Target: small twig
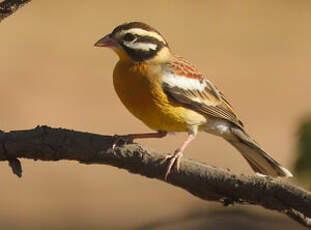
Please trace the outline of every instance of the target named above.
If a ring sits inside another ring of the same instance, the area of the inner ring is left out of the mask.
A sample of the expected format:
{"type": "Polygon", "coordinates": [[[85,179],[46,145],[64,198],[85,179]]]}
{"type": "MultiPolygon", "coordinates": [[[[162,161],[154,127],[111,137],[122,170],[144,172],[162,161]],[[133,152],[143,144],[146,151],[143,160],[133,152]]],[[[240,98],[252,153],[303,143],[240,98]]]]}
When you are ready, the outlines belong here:
{"type": "MultiPolygon", "coordinates": [[[[31,130],[4,132],[0,132],[0,161],[19,158],[37,159],[46,161],[67,160],[75,160],[87,164],[107,164],[128,170],[130,172],[157,179],[164,181],[164,176],[167,166],[160,163],[164,156],[145,149],[137,144],[125,145],[121,147],[116,147],[114,152],[111,147],[114,142],[114,136],[105,136],[63,129],[56,129],[45,126],[41,126],[31,130]]],[[[311,217],[311,193],[299,187],[280,180],[268,177],[248,176],[249,175],[238,174],[201,163],[185,159],[182,159],[179,172],[174,170],[169,174],[168,183],[182,188],[196,196],[209,201],[216,201],[226,205],[240,204],[245,204],[259,205],[271,210],[276,210],[285,214],[305,226],[311,227],[310,219],[311,217]]]]}
{"type": "Polygon", "coordinates": [[[5,0],[1,2],[0,3],[0,22],[5,18],[17,11],[19,9],[27,3],[31,1],[32,0],[5,0]]]}

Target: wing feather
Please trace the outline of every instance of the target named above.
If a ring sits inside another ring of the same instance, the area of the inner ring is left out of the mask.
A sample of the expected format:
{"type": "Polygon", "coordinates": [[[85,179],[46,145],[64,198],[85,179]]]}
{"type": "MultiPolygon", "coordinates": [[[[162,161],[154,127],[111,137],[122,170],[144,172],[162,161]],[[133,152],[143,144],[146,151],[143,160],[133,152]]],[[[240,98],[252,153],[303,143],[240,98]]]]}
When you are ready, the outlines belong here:
{"type": "Polygon", "coordinates": [[[169,99],[174,101],[205,116],[211,117],[213,118],[226,120],[240,127],[243,127],[242,122],[238,119],[231,106],[224,96],[214,85],[195,69],[195,67],[183,59],[179,58],[176,61],[166,65],[162,68],[163,74],[162,87],[169,99]]]}

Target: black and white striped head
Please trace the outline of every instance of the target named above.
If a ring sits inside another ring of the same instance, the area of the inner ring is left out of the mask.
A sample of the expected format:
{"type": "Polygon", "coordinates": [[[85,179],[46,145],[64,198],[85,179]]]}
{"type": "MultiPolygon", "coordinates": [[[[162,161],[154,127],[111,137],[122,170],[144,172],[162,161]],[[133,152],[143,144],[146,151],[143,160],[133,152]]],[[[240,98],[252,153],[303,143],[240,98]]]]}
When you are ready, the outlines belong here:
{"type": "Polygon", "coordinates": [[[132,23],[127,23],[117,26],[112,32],[96,42],[95,46],[100,47],[110,47],[118,54],[120,58],[129,58],[133,61],[138,62],[146,61],[152,59],[158,55],[164,49],[168,50],[168,45],[166,41],[159,32],[150,26],[146,24],[139,22],[130,22],[132,23]]]}

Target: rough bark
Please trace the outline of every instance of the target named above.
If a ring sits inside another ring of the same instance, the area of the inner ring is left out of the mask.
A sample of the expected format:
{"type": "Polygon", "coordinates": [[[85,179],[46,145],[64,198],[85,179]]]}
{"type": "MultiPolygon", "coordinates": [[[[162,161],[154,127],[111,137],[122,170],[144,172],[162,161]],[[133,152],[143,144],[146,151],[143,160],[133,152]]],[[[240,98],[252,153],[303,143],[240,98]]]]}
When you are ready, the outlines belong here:
{"type": "MultiPolygon", "coordinates": [[[[100,135],[44,126],[39,126],[31,130],[4,132],[0,132],[0,161],[9,161],[14,172],[21,175],[21,166],[18,158],[25,158],[37,160],[51,161],[64,160],[75,160],[87,164],[107,164],[128,170],[129,172],[164,181],[164,176],[166,169],[166,165],[160,163],[164,155],[148,150],[137,144],[129,144],[117,147],[113,151],[111,147],[116,137],[100,135]]],[[[240,204],[247,204],[258,205],[271,210],[276,210],[287,215],[296,221],[308,227],[311,227],[311,193],[297,186],[289,184],[288,182],[268,177],[262,177],[239,174],[226,170],[183,158],[181,162],[180,171],[173,170],[169,176],[167,183],[180,187],[197,196],[205,200],[221,202],[225,205],[240,204]]]]}
{"type": "Polygon", "coordinates": [[[17,11],[19,9],[27,3],[31,1],[32,0],[5,0],[1,2],[0,3],[0,22],[5,18],[17,11]]]}

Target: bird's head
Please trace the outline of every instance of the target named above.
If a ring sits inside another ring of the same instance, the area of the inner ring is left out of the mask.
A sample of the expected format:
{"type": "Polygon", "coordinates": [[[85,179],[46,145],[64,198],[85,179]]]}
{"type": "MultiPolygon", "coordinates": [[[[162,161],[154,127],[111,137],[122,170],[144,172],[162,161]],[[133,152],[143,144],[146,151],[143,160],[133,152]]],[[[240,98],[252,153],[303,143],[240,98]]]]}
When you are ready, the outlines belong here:
{"type": "Polygon", "coordinates": [[[168,45],[166,41],[159,32],[150,26],[146,24],[139,22],[133,22],[129,23],[126,23],[118,26],[109,34],[105,36],[95,43],[95,47],[108,47],[113,49],[118,55],[121,60],[128,59],[134,62],[153,61],[162,61],[164,62],[169,59],[171,55],[168,45]]]}

